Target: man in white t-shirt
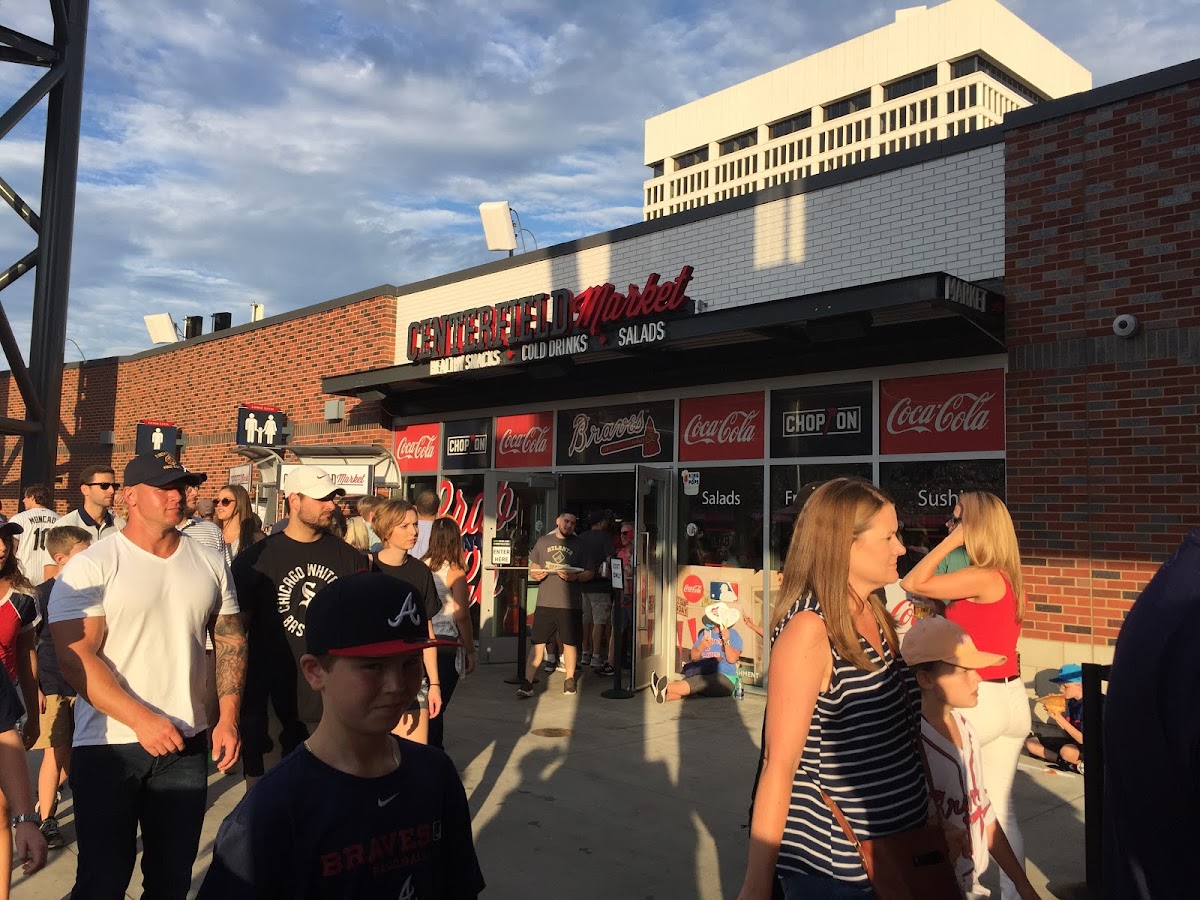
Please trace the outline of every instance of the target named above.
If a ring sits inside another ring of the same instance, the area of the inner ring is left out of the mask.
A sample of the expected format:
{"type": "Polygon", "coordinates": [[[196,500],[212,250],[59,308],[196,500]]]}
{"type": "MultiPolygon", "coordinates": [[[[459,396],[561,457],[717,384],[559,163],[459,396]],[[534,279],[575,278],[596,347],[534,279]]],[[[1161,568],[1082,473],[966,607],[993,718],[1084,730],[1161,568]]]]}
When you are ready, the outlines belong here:
{"type": "Polygon", "coordinates": [[[409,555],[418,560],[423,559],[428,552],[433,522],[437,519],[438,503],[438,495],[432,490],[426,489],[419,493],[414,503],[417,518],[418,534],[417,541],[409,555]]]}
{"type": "Polygon", "coordinates": [[[23,493],[23,511],[14,515],[10,521],[21,526],[22,532],[16,543],[16,555],[22,571],[31,584],[37,586],[45,580],[44,568],[55,563],[45,547],[46,532],[57,524],[59,517],[50,507],[52,499],[50,490],[42,483],[28,486],[23,493]]]}
{"type": "Polygon", "coordinates": [[[245,674],[246,642],[229,571],[221,555],[180,533],[186,487],[200,480],[168,453],[161,451],[135,457],[124,469],[124,496],[130,517],[123,531],[77,555],[63,569],[50,595],[48,618],[63,676],[77,691],[71,775],[79,853],[73,897],[123,897],[135,863],[137,829],[142,828],[144,896],[184,900],[187,894],[205,812],[210,723],[212,753],[222,771],[228,770],[240,756],[237,722],[245,674]],[[216,650],[216,685],[220,710],[217,723],[206,721],[205,633],[211,626],[216,650]]]}

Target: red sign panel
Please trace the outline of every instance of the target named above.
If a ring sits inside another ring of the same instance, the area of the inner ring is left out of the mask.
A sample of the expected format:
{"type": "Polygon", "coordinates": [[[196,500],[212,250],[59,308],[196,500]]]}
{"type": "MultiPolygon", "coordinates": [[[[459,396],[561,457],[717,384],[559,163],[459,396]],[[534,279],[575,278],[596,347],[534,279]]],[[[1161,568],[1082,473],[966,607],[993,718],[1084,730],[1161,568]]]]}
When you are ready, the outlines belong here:
{"type": "Polygon", "coordinates": [[[710,397],[682,399],[680,405],[679,460],[685,462],[763,458],[765,442],[764,416],[764,395],[760,392],[710,397]]]}
{"type": "Polygon", "coordinates": [[[886,454],[909,453],[999,451],[1005,449],[1004,396],[1004,373],[999,370],[982,371],[880,381],[880,452],[886,454]]]}
{"type": "Polygon", "coordinates": [[[497,417],[495,429],[495,464],[498,469],[534,467],[549,468],[553,462],[553,411],[528,414],[497,417]]]}
{"type": "Polygon", "coordinates": [[[397,428],[395,433],[393,454],[400,471],[403,475],[436,473],[438,468],[438,452],[441,428],[439,423],[427,423],[397,428]]]}

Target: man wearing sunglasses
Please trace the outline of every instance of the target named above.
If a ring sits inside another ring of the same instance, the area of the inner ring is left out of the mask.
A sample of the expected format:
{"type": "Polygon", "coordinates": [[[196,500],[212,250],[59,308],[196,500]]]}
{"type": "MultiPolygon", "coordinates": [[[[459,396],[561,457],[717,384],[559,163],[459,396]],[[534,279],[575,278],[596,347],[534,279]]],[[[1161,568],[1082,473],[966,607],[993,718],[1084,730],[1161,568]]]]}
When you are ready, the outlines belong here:
{"type": "Polygon", "coordinates": [[[57,523],[60,527],[68,525],[83,528],[96,540],[112,535],[124,528],[126,522],[114,513],[112,509],[116,493],[121,487],[111,466],[94,465],[84,468],[80,478],[81,506],[61,517],[57,523]]]}

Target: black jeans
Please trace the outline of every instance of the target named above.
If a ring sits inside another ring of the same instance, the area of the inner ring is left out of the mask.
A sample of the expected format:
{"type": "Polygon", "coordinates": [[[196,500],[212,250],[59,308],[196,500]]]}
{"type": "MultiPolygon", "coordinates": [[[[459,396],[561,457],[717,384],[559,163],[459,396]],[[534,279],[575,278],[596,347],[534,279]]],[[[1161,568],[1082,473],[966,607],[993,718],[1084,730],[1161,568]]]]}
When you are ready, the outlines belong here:
{"type": "Polygon", "coordinates": [[[429,745],[443,749],[445,713],[460,677],[455,667],[457,648],[438,648],[438,680],[440,684],[442,703],[442,710],[437,717],[430,719],[428,738],[429,745]]]}
{"type": "Polygon", "coordinates": [[[205,813],[207,790],[208,746],[207,731],[185,740],[185,750],[154,758],[138,744],[75,747],[73,751],[71,776],[78,847],[77,876],[71,900],[117,900],[124,897],[135,865],[137,826],[141,824],[143,852],[143,900],[186,900],[205,813]]]}

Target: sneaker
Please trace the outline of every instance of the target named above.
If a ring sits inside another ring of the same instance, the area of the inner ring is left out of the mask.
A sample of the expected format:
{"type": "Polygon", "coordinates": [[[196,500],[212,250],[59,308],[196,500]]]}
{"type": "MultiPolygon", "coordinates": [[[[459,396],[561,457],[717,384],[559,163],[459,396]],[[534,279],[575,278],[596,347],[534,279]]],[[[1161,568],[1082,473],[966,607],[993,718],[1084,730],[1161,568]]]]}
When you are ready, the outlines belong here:
{"type": "Polygon", "coordinates": [[[547,656],[544,665],[544,669],[547,673],[551,673],[555,671],[556,664],[556,660],[551,658],[552,657],[547,656]]]}
{"type": "Polygon", "coordinates": [[[565,661],[560,657],[557,662],[553,671],[564,672],[565,674],[566,670],[565,661]]]}
{"type": "Polygon", "coordinates": [[[585,652],[581,654],[581,658],[580,662],[582,666],[590,666],[592,657],[590,653],[585,652]]]}
{"type": "Polygon", "coordinates": [[[615,675],[615,669],[610,665],[605,663],[595,670],[596,674],[605,677],[615,675]]]}
{"type": "Polygon", "coordinates": [[[533,686],[531,682],[523,679],[517,691],[518,698],[530,698],[533,694],[533,686]]]}
{"type": "Polygon", "coordinates": [[[65,841],[60,832],[56,818],[51,817],[42,821],[39,828],[46,842],[49,849],[59,849],[65,846],[65,841]]]}
{"type": "Polygon", "coordinates": [[[661,704],[665,703],[665,691],[667,680],[665,676],[660,678],[656,672],[652,672],[651,679],[651,689],[655,699],[656,703],[661,704]]]}
{"type": "Polygon", "coordinates": [[[1084,763],[1085,762],[1081,761],[1075,764],[1068,764],[1066,768],[1070,771],[1083,776],[1085,772],[1084,763]]]}
{"type": "Polygon", "coordinates": [[[568,678],[564,680],[563,691],[566,694],[576,694],[577,690],[576,685],[576,680],[573,678],[568,678]]]}

